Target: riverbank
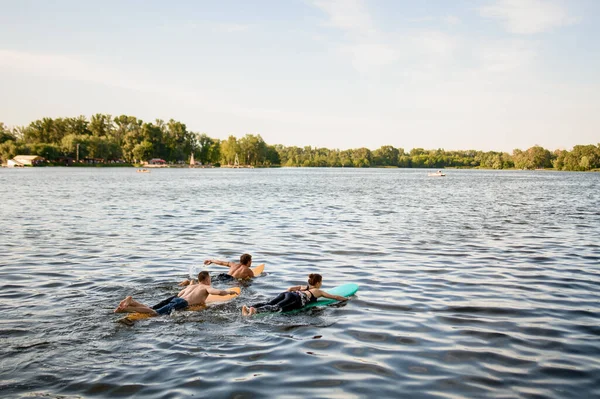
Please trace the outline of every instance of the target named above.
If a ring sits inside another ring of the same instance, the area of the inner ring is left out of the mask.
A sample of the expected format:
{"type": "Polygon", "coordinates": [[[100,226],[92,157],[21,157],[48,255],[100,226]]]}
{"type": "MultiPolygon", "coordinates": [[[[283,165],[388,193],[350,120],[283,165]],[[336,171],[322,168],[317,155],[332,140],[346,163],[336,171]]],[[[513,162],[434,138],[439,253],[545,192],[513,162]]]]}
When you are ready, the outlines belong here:
{"type": "MultiPolygon", "coordinates": [[[[94,164],[77,164],[67,165],[52,163],[46,165],[24,166],[24,168],[45,168],[49,167],[72,168],[136,168],[159,169],[213,169],[217,168],[230,169],[275,169],[279,168],[302,169],[391,169],[414,170],[430,171],[431,170],[473,170],[496,171],[511,171],[564,172],[600,172],[600,168],[581,171],[565,170],[561,170],[549,168],[539,169],[527,169],[509,168],[499,169],[480,167],[455,167],[437,168],[433,167],[427,168],[412,168],[389,166],[375,166],[365,167],[343,166],[290,166],[272,165],[268,166],[262,165],[253,166],[251,165],[235,166],[229,165],[197,166],[191,167],[188,165],[157,165],[135,164],[104,164],[100,163],[94,164]]],[[[1,165],[2,168],[12,168],[5,165],[1,165]]]]}

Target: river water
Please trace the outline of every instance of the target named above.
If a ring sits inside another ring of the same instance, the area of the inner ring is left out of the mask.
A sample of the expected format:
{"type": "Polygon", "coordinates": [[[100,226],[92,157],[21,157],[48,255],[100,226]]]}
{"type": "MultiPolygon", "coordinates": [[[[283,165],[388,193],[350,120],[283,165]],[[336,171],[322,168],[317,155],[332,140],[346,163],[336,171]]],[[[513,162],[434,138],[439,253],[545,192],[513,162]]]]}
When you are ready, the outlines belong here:
{"type": "Polygon", "coordinates": [[[339,398],[394,397],[429,398],[600,398],[600,173],[448,170],[445,178],[428,177],[425,170],[379,169],[161,169],[143,175],[130,168],[35,168],[20,170],[0,169],[0,315],[0,397],[82,397],[339,398]],[[181,312],[124,326],[112,310],[127,294],[151,305],[177,292],[177,282],[198,271],[224,272],[225,267],[201,265],[205,258],[237,260],[244,251],[253,254],[254,264],[266,263],[265,274],[242,286],[241,297],[201,312],[181,312]],[[361,290],[345,304],[293,315],[275,315],[247,320],[240,315],[241,305],[272,297],[289,286],[303,284],[311,271],[323,274],[323,290],[344,283],[358,283],[361,290]]]}

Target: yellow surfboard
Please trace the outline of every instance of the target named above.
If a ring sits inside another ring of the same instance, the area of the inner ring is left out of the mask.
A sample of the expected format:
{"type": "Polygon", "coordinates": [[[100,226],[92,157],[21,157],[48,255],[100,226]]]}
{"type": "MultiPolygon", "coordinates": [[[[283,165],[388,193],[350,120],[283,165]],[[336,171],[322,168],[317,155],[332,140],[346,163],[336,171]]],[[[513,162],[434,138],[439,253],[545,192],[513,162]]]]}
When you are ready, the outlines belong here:
{"type": "Polygon", "coordinates": [[[260,264],[257,266],[250,269],[253,271],[254,277],[258,277],[264,270],[265,266],[265,264],[260,264]]]}

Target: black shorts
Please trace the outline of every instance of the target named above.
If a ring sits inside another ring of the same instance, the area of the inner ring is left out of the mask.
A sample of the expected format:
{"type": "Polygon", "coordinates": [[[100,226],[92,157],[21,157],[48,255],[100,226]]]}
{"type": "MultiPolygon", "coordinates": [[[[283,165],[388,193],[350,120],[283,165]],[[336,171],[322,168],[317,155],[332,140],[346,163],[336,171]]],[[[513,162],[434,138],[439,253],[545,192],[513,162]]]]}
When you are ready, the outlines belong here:
{"type": "Polygon", "coordinates": [[[214,282],[231,282],[236,280],[234,277],[225,273],[221,273],[215,276],[211,276],[211,280],[214,282]]]}
{"type": "Polygon", "coordinates": [[[152,309],[156,310],[170,303],[173,299],[177,298],[177,295],[175,295],[164,300],[153,306],[152,309]]]}

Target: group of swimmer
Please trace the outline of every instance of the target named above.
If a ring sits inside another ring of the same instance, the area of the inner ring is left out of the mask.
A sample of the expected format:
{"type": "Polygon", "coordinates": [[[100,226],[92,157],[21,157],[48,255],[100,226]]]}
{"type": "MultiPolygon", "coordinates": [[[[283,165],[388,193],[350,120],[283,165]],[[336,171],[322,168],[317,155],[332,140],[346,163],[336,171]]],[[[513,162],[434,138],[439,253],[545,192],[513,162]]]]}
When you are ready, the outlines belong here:
{"type": "MultiPolygon", "coordinates": [[[[178,285],[186,287],[175,296],[170,297],[151,307],[136,301],[129,295],[122,301],[114,311],[116,313],[145,313],[153,315],[163,315],[168,314],[173,310],[181,310],[194,305],[205,306],[208,295],[224,296],[238,293],[232,290],[216,290],[211,285],[211,276],[206,270],[198,273],[197,280],[185,280],[178,285]]],[[[345,301],[349,298],[330,294],[320,289],[322,284],[322,276],[318,274],[309,274],[307,286],[294,286],[289,288],[270,301],[259,303],[249,306],[244,305],[241,310],[243,316],[249,316],[263,312],[284,312],[302,308],[307,304],[316,301],[319,297],[323,297],[340,301],[345,301]]],[[[255,277],[250,267],[252,263],[252,257],[248,254],[242,254],[239,263],[216,260],[204,260],[205,265],[214,264],[230,268],[227,274],[223,273],[216,277],[220,280],[246,279],[255,277]]]]}

